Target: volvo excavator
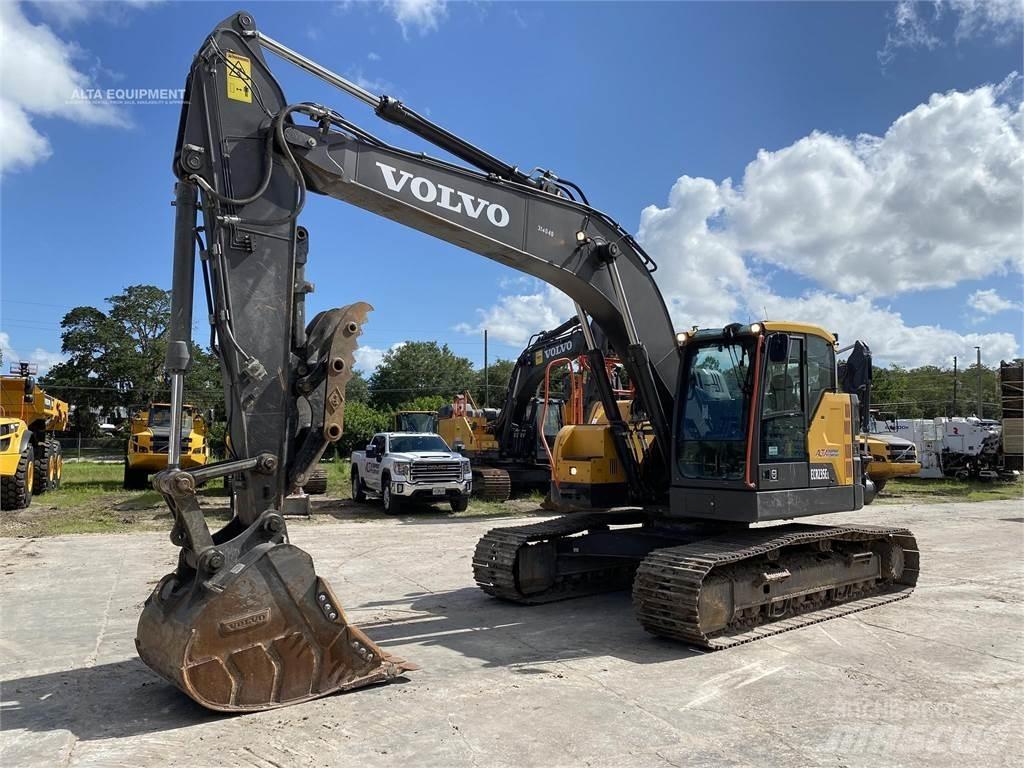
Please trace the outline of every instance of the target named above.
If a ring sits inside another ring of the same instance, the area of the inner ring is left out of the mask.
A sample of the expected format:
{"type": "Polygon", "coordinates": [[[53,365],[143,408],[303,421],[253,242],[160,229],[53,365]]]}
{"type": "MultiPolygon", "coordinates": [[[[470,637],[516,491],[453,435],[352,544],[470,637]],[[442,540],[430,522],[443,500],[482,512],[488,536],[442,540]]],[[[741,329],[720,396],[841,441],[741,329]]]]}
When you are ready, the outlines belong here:
{"type": "Polygon", "coordinates": [[[438,412],[438,433],[451,445],[462,443],[461,452],[473,462],[473,496],[484,500],[505,501],[513,495],[533,490],[547,491],[551,477],[550,463],[542,439],[551,444],[563,424],[563,397],[549,397],[547,409],[540,391],[550,364],[559,360],[574,360],[586,351],[585,341],[578,317],[573,317],[554,329],[535,334],[520,354],[510,375],[503,406],[500,411],[477,408],[464,395],[438,412]]]}
{"type": "Polygon", "coordinates": [[[497,529],[483,536],[473,556],[474,578],[487,593],[519,603],[538,603],[631,586],[637,618],[648,631],[700,647],[719,648],[906,597],[916,582],[919,559],[913,534],[902,528],[853,525],[755,524],[859,509],[871,496],[854,437],[855,397],[835,390],[835,338],[819,327],[764,322],[677,334],[653,276],[657,266],[628,232],[590,204],[579,186],[547,170],[524,171],[481,150],[388,96],[376,96],[262,33],[249,13],[239,11],[216,26],[192,59],[172,166],[176,177],[172,308],[166,366],[171,381],[172,434],[180,429],[183,381],[188,369],[197,252],[224,382],[231,455],[225,461],[185,470],[176,441],[170,444],[168,467],[152,479],[173,512],[171,540],[180,550],[176,569],[159,581],[144,605],[135,641],[142,661],[205,707],[225,711],[261,710],[393,679],[415,666],[389,655],[347,620],[337,597],[305,552],[289,541],[284,515],[309,503],[301,490],[326,447],[342,435],[345,385],[369,304],[355,303],[305,319],[306,267],[311,235],[298,222],[308,194],[324,195],[363,208],[543,280],[567,294],[575,303],[592,370],[604,370],[603,353],[589,331],[596,322],[623,365],[650,434],[636,441],[619,413],[607,377],[597,376],[610,449],[624,468],[631,508],[572,514],[531,525],[497,529]],[[264,57],[269,51],[373,108],[377,116],[435,145],[455,161],[391,146],[331,107],[287,100],[264,57]],[[196,484],[230,474],[233,480],[232,520],[211,532],[196,498],[196,484]],[[827,375],[811,388],[811,362],[827,375]]]}

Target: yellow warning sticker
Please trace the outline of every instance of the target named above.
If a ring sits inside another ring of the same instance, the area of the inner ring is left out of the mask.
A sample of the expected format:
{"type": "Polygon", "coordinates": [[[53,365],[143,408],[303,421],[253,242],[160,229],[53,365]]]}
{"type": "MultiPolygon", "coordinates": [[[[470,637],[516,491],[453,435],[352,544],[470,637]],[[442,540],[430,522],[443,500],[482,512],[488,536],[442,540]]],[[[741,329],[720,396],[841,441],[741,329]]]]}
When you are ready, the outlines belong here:
{"type": "Polygon", "coordinates": [[[227,51],[227,95],[229,99],[252,103],[252,93],[250,88],[251,76],[251,62],[249,58],[233,52],[227,51]]]}
{"type": "Polygon", "coordinates": [[[542,349],[535,352],[535,365],[539,366],[543,364],[544,358],[542,349]]]}

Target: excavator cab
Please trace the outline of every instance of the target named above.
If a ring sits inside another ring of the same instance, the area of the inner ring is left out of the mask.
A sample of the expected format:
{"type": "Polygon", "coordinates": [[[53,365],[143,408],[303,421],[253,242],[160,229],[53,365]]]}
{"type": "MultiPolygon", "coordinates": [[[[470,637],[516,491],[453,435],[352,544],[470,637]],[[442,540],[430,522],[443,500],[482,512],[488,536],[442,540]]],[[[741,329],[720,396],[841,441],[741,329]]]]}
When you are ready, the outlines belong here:
{"type": "Polygon", "coordinates": [[[673,451],[672,515],[750,522],[859,509],[872,498],[865,495],[866,482],[855,435],[856,397],[836,391],[835,336],[817,326],[788,323],[766,322],[679,334],[683,357],[673,451]]]}

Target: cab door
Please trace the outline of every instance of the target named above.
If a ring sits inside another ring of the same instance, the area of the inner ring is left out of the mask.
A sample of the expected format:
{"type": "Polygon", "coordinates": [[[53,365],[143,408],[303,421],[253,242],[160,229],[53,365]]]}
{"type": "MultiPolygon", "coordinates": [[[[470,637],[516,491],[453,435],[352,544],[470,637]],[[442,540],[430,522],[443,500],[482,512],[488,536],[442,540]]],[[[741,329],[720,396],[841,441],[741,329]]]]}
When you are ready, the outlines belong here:
{"type": "Polygon", "coordinates": [[[795,334],[773,333],[768,336],[766,345],[767,353],[761,386],[758,490],[784,490],[809,488],[809,463],[807,442],[808,426],[807,383],[805,373],[805,338],[795,334]]]}
{"type": "Polygon", "coordinates": [[[382,463],[386,448],[386,437],[383,435],[377,435],[372,439],[371,444],[375,449],[375,454],[372,459],[367,456],[366,465],[366,471],[372,488],[377,489],[381,488],[382,463]]]}

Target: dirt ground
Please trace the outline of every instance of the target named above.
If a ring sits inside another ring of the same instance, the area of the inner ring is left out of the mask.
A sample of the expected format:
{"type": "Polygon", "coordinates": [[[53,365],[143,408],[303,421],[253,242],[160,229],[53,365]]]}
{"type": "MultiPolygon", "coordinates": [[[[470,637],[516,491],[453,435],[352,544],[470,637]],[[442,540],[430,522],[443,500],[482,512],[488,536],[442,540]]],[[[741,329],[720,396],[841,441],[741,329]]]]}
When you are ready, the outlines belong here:
{"type": "Polygon", "coordinates": [[[632,617],[629,594],[618,593],[535,607],[514,606],[490,599],[473,586],[469,560],[474,543],[488,528],[515,520],[412,515],[386,519],[375,507],[361,513],[341,503],[336,514],[290,523],[291,539],[313,555],[319,572],[333,583],[350,617],[387,650],[423,667],[397,682],[269,712],[229,717],[206,712],[148,670],[135,656],[134,633],[142,602],[158,578],[172,567],[176,552],[164,531],[0,539],[0,648],[0,763],[6,766],[342,766],[650,766],[1017,766],[1024,746],[1024,610],[1024,513],[1018,501],[884,506],[827,519],[910,526],[922,546],[923,568],[918,590],[906,600],[716,653],[703,653],[646,635],[632,617]]]}

